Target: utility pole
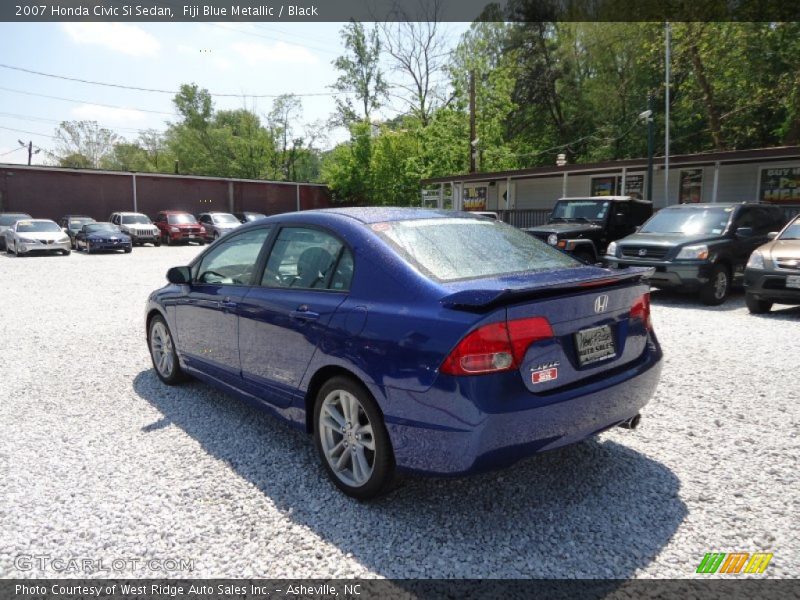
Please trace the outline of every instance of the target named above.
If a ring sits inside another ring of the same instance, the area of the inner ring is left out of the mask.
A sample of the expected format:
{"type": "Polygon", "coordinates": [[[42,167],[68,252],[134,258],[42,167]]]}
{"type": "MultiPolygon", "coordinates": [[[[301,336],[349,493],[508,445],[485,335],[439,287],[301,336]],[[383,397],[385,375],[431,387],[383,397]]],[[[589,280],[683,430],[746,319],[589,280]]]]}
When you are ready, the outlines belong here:
{"type": "Polygon", "coordinates": [[[669,166],[670,144],[670,65],[671,39],[671,34],[670,23],[666,21],[665,28],[665,150],[664,173],[664,200],[665,206],[669,206],[669,166]]]}
{"type": "Polygon", "coordinates": [[[469,148],[470,164],[469,173],[476,173],[476,162],[477,148],[476,127],[475,82],[475,71],[471,69],[469,79],[469,90],[470,132],[469,148]]]}
{"type": "Polygon", "coordinates": [[[34,151],[33,148],[33,144],[31,140],[27,145],[22,140],[18,140],[19,144],[24,148],[27,148],[28,152],[28,161],[27,163],[29,167],[32,162],[32,154],[37,154],[42,150],[38,148],[34,151]]]}
{"type": "Polygon", "coordinates": [[[647,180],[646,199],[652,201],[653,185],[653,164],[654,142],[654,120],[652,104],[653,104],[653,96],[651,92],[648,96],[647,107],[647,154],[648,158],[647,167],[647,180]]]}

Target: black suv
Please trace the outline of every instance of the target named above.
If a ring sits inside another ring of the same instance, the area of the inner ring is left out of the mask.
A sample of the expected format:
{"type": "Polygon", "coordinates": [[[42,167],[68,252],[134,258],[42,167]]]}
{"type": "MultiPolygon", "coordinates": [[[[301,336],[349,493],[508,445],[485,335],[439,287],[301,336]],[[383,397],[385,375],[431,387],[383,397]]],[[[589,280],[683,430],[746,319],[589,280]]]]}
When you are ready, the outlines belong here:
{"type": "Polygon", "coordinates": [[[604,196],[602,197],[568,198],[559,199],[556,203],[546,225],[528,228],[524,231],[589,263],[593,263],[603,256],[609,243],[632,233],[653,214],[653,210],[651,201],[640,200],[625,196],[604,196]]]}
{"type": "Polygon", "coordinates": [[[732,284],[741,279],[745,266],[752,251],[767,241],[769,233],[781,229],[785,220],[781,209],[775,205],[743,204],[686,204],[668,207],[659,211],[634,234],[609,245],[605,259],[611,267],[642,266],[655,267],[655,272],[648,282],[656,287],[698,292],[703,303],[716,306],[726,300],[732,284]]]}

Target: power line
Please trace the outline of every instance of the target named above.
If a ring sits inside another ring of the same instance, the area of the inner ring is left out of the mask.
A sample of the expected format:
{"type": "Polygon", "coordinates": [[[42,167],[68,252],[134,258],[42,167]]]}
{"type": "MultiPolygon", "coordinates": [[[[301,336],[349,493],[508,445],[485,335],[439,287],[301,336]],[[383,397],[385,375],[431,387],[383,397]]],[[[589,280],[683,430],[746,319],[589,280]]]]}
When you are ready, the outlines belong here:
{"type": "Polygon", "coordinates": [[[159,111],[139,108],[134,108],[116,105],[106,104],[84,100],[77,100],[72,98],[68,98],[30,92],[8,88],[0,87],[0,90],[10,92],[26,95],[77,103],[98,106],[142,112],[156,114],[172,116],[181,116],[176,113],[172,112],[159,111]]]}
{"type": "Polygon", "coordinates": [[[52,139],[57,139],[57,137],[46,134],[19,129],[0,126],[0,129],[17,132],[21,133],[25,133],[31,135],[35,135],[45,137],[52,139]]]}
{"type": "Polygon", "coordinates": [[[0,157],[8,155],[14,152],[25,149],[24,147],[18,147],[3,153],[0,153],[0,157]]]}
{"type": "MultiPolygon", "coordinates": [[[[15,113],[0,112],[0,117],[4,117],[17,119],[25,121],[57,124],[61,124],[65,120],[51,119],[29,115],[23,115],[15,113]]],[[[133,133],[141,133],[148,132],[154,128],[142,129],[144,128],[118,127],[106,126],[105,128],[109,129],[132,132],[133,133]]],[[[159,133],[164,133],[163,131],[155,130],[159,133]]]]}
{"type": "MultiPolygon", "coordinates": [[[[169,90],[154,88],[150,88],[97,81],[73,77],[38,71],[34,70],[0,63],[0,68],[3,68],[40,76],[81,83],[85,84],[94,85],[137,91],[175,95],[181,92],[174,90],[169,90]]],[[[260,98],[277,98],[285,94],[257,94],[235,93],[216,93],[208,92],[212,97],[237,97],[260,98]]],[[[290,95],[301,97],[326,96],[334,96],[343,94],[345,92],[312,92],[308,93],[294,93],[290,95]]]]}

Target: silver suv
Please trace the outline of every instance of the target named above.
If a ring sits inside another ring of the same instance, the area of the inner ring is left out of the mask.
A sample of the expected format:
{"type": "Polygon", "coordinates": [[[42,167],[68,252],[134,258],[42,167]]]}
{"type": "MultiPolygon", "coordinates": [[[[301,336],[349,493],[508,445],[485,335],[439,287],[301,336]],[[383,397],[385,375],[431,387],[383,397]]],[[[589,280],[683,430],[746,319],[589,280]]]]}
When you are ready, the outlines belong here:
{"type": "Polygon", "coordinates": [[[118,226],[120,230],[127,234],[131,237],[132,245],[151,243],[155,246],[161,246],[161,238],[159,229],[155,226],[147,215],[135,212],[113,212],[109,218],[110,222],[118,226]]]}
{"type": "Polygon", "coordinates": [[[241,225],[241,221],[232,214],[223,212],[205,212],[197,216],[198,220],[205,230],[206,239],[210,241],[216,240],[241,225]]]}

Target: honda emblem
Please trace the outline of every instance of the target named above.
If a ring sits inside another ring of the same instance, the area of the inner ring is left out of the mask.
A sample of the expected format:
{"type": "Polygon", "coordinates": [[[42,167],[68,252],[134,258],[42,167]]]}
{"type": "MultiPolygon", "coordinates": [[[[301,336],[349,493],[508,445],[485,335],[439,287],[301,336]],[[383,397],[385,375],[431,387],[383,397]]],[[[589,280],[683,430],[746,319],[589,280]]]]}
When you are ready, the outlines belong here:
{"type": "Polygon", "coordinates": [[[608,299],[609,301],[608,295],[603,294],[599,296],[595,299],[594,305],[594,309],[595,313],[601,313],[606,311],[608,304],[608,299]]]}

